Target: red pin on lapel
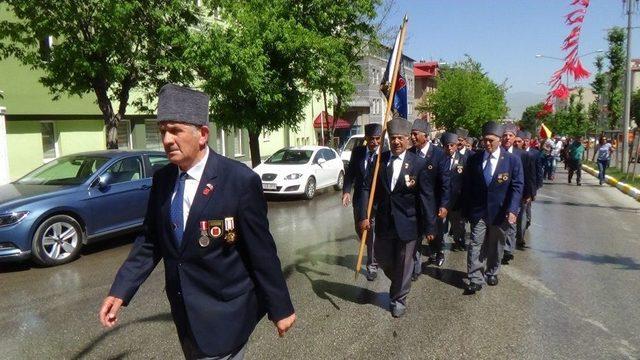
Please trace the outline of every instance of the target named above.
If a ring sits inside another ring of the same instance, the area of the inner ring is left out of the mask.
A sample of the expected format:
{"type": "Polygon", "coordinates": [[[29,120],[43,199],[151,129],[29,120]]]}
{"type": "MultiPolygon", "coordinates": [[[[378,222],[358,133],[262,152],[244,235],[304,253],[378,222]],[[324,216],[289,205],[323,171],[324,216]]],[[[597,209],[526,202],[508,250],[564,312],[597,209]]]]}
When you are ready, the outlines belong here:
{"type": "Polygon", "coordinates": [[[212,184],[208,183],[207,183],[205,188],[203,190],[203,195],[205,196],[209,196],[214,190],[214,186],[212,184]]]}

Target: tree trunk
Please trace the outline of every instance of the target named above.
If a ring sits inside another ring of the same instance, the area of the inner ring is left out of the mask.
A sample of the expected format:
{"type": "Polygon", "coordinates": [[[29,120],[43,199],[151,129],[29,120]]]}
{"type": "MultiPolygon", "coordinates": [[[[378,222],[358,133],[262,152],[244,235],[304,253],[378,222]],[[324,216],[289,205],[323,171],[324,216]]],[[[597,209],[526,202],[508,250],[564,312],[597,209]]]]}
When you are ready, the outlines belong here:
{"type": "Polygon", "coordinates": [[[106,137],[107,149],[117,149],[118,145],[117,128],[120,118],[118,114],[114,113],[112,103],[108,96],[106,84],[102,83],[94,84],[94,89],[97,99],[98,105],[102,113],[106,129],[106,137]]]}
{"type": "Polygon", "coordinates": [[[249,139],[250,151],[252,166],[253,169],[261,163],[259,143],[260,130],[256,131],[248,130],[249,139]]]}

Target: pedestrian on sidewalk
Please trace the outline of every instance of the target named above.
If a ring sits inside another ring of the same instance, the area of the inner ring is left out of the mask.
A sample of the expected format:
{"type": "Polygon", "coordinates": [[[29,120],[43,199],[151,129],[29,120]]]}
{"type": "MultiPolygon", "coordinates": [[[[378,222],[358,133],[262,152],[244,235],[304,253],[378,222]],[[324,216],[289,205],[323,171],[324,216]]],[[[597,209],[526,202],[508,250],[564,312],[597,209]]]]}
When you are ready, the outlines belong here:
{"type": "Polygon", "coordinates": [[[544,160],[544,169],[543,178],[549,180],[553,180],[553,169],[555,165],[554,162],[553,150],[555,146],[555,142],[551,137],[543,141],[542,149],[544,160]]]}
{"type": "Polygon", "coordinates": [[[578,135],[568,148],[568,183],[571,184],[574,173],[576,174],[576,185],[581,187],[581,176],[582,172],[581,168],[582,164],[582,160],[585,149],[584,145],[582,143],[582,137],[578,135]]]}
{"type": "Polygon", "coordinates": [[[597,150],[597,159],[599,174],[598,173],[599,184],[602,186],[605,180],[606,170],[609,166],[613,149],[611,143],[607,142],[606,137],[602,136],[599,139],[599,146],[597,150]]]}

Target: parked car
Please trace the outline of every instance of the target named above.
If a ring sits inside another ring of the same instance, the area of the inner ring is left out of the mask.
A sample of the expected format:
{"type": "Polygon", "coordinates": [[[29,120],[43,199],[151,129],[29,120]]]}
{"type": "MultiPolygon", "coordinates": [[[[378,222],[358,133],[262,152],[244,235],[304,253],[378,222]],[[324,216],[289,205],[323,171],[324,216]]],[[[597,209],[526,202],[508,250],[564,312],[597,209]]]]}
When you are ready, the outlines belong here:
{"type": "Polygon", "coordinates": [[[40,265],[49,266],[58,265],[74,260],[83,245],[114,234],[137,229],[142,225],[154,172],[169,163],[164,153],[156,151],[131,151],[108,150],[82,153],[61,157],[39,167],[19,180],[0,187],[0,261],[31,259],[40,265]]]}
{"type": "Polygon", "coordinates": [[[281,194],[302,195],[307,199],[312,199],[318,189],[332,186],[337,190],[342,190],[344,175],[343,164],[335,150],[322,146],[304,146],[284,148],[279,150],[253,170],[261,177],[264,194],[281,194]]]}

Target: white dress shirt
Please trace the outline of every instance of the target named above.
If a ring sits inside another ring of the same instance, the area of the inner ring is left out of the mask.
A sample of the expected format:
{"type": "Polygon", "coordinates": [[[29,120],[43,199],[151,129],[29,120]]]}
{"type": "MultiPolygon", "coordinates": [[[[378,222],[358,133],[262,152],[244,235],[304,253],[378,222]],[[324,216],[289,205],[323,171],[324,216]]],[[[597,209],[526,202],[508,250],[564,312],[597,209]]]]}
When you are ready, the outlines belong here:
{"type": "Polygon", "coordinates": [[[485,151],[484,159],[482,165],[483,169],[486,167],[487,159],[491,158],[490,159],[492,167],[491,170],[491,175],[492,177],[495,173],[498,161],[500,154],[500,146],[498,146],[496,150],[493,153],[489,154],[489,153],[485,151]]]}
{"type": "Polygon", "coordinates": [[[425,146],[421,149],[418,155],[422,158],[426,158],[426,153],[427,155],[430,146],[430,142],[428,141],[427,141],[425,146]]]}
{"type": "Polygon", "coordinates": [[[463,146],[462,149],[459,150],[460,154],[463,155],[465,154],[467,150],[466,146],[463,146]]]}
{"type": "Polygon", "coordinates": [[[393,191],[395,187],[399,177],[404,159],[406,152],[406,150],[402,153],[395,159],[390,158],[389,162],[393,161],[393,175],[391,181],[391,190],[393,191]]]}
{"type": "MultiPolygon", "coordinates": [[[[364,169],[367,170],[369,158],[369,155],[371,151],[367,146],[366,150],[364,162],[364,169]]],[[[377,146],[373,151],[373,156],[375,156],[377,154],[378,148],[377,146]]]]}
{"type": "MultiPolygon", "coordinates": [[[[209,150],[207,146],[206,149],[205,156],[197,163],[193,167],[186,171],[187,176],[185,180],[185,185],[183,197],[183,230],[186,224],[189,214],[190,208],[192,204],[206,164],[209,154],[209,150]]],[[[175,196],[177,186],[174,185],[174,192],[173,190],[172,201],[175,196]]],[[[183,171],[178,168],[178,177],[176,181],[176,185],[180,175],[183,171]]]]}
{"type": "Polygon", "coordinates": [[[508,150],[506,150],[510,153],[513,153],[513,146],[510,146],[508,150]]]}

